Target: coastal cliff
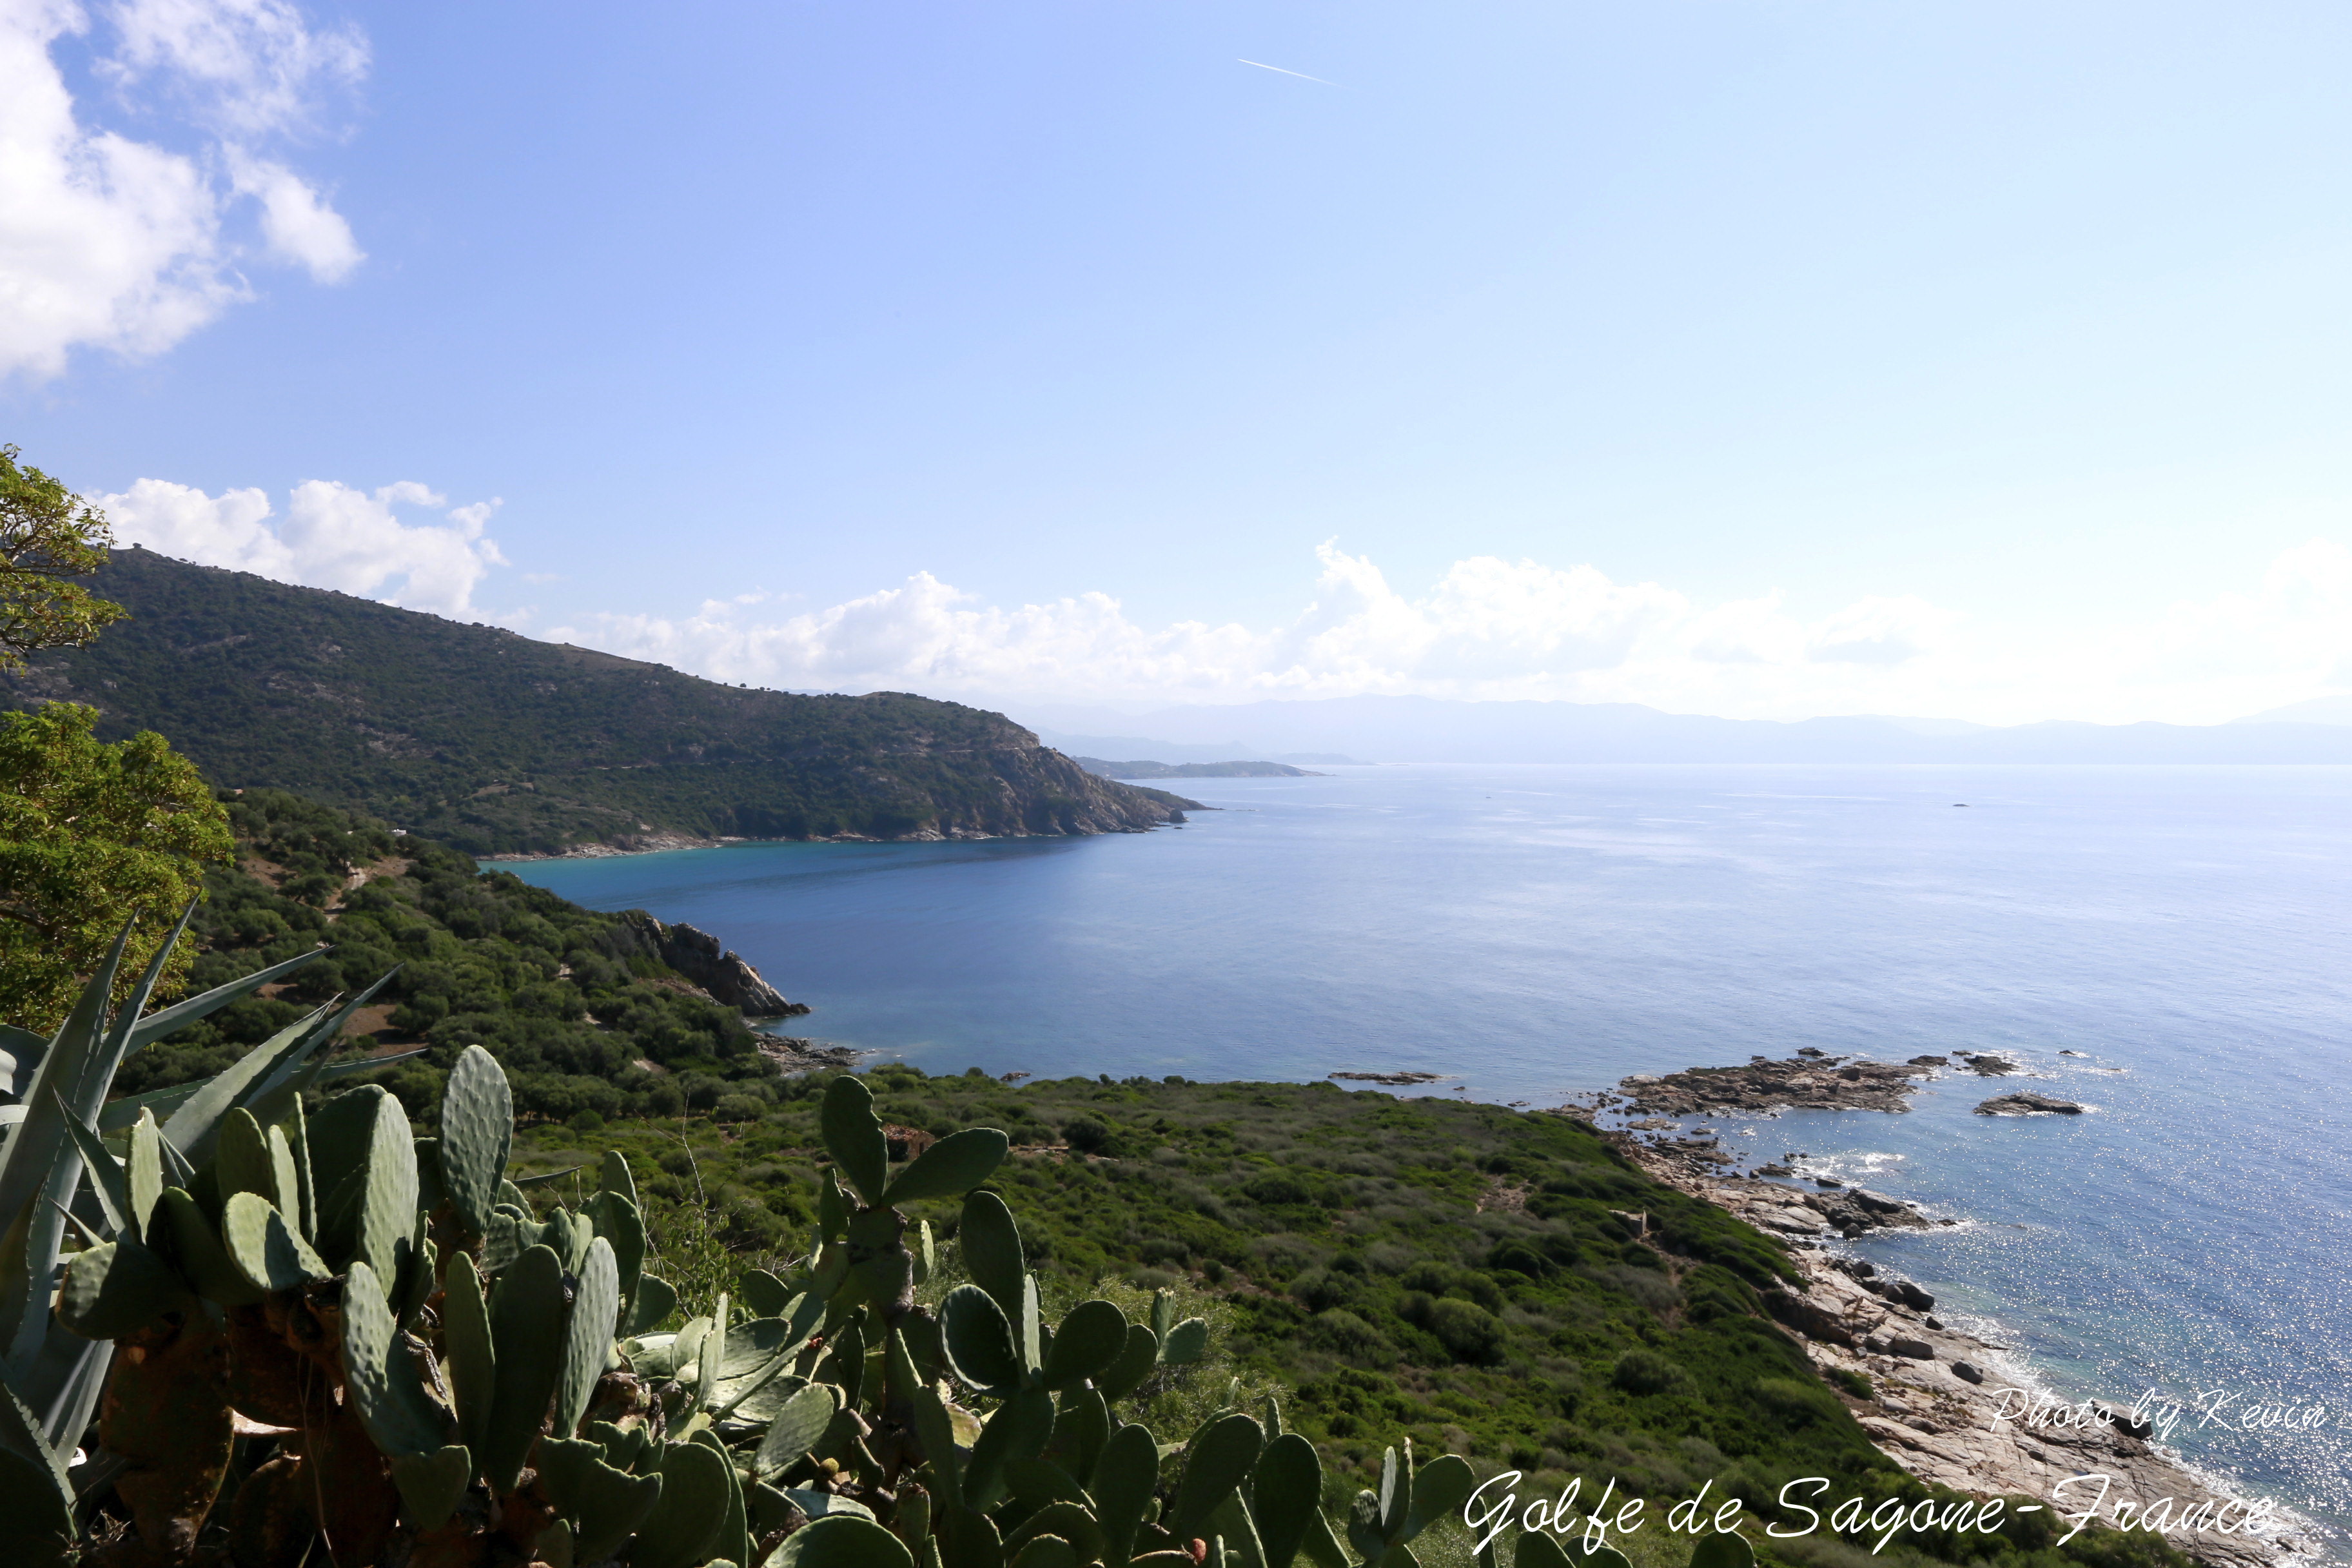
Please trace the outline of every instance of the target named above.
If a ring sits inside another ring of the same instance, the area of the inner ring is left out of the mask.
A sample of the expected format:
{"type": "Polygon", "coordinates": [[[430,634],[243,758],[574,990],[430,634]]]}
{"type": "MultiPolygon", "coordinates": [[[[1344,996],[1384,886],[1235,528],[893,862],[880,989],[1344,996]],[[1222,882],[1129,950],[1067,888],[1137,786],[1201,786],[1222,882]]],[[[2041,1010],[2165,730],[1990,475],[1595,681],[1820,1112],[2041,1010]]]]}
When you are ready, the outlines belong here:
{"type": "Polygon", "coordinates": [[[714,1000],[749,1017],[780,1017],[804,1015],[812,1010],[807,1005],[791,1002],[766,982],[752,965],[711,935],[684,921],[669,925],[639,910],[623,916],[645,952],[699,987],[714,1000]]]}
{"type": "Polygon", "coordinates": [[[52,650],[5,680],[11,706],[69,700],[99,708],[104,739],[156,729],[220,786],[283,788],[367,814],[478,856],[678,847],[743,838],[908,840],[1136,832],[1181,821],[1193,802],[1094,775],[1000,714],[905,693],[803,695],[724,685],[656,665],[125,549],[90,584],[132,614],[89,648],[52,650]]]}

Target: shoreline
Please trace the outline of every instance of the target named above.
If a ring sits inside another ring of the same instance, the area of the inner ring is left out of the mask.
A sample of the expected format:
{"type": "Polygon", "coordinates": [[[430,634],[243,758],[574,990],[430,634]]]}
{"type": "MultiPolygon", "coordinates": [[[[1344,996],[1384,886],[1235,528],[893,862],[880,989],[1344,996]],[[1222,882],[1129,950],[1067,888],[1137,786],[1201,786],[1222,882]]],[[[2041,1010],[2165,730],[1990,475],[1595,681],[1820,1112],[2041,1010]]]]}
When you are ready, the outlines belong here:
{"type": "MultiPolygon", "coordinates": [[[[1762,1292],[1767,1309],[1800,1346],[1881,1451],[1918,1479],[1974,1494],[2027,1494],[2057,1511],[2057,1484],[2094,1471],[2114,1478],[2097,1506],[2105,1521],[2121,1503],[2138,1512],[2170,1498],[2174,1515],[2202,1505],[2247,1507],[2250,1500],[2224,1479],[2205,1474],[2177,1451],[2158,1447],[2148,1427],[2133,1424],[2129,1404],[2089,1398],[2067,1404],[2050,1394],[2019,1350],[1936,1317],[1934,1299],[1911,1282],[1831,1249],[1832,1244],[1874,1229],[1956,1225],[1929,1219],[1913,1205],[1847,1185],[1813,1193],[1768,1178],[1794,1174],[1782,1165],[1740,1173],[1712,1135],[1667,1137],[1656,1086],[1689,1077],[1632,1080],[1601,1100],[1651,1116],[1601,1134],[1643,1173],[1785,1241],[1801,1279],[1794,1289],[1762,1292]],[[1872,1396],[1861,1397],[1849,1384],[1866,1377],[1872,1396]]],[[[2210,1530],[2166,1535],[2172,1545],[2211,1568],[2267,1568],[2323,1555],[2306,1521],[2273,1503],[2280,1525],[2266,1536],[2224,1534],[2210,1530]]],[[[1871,1110],[1901,1110],[1900,1078],[1919,1074],[1926,1062],[1876,1064],[1861,1076],[1871,1110]]],[[[2071,1509],[2086,1507],[2093,1489],[2084,1485],[2067,1494],[2071,1509]]],[[[1587,1119],[1592,1107],[1571,1103],[1561,1112],[1587,1119]]]]}

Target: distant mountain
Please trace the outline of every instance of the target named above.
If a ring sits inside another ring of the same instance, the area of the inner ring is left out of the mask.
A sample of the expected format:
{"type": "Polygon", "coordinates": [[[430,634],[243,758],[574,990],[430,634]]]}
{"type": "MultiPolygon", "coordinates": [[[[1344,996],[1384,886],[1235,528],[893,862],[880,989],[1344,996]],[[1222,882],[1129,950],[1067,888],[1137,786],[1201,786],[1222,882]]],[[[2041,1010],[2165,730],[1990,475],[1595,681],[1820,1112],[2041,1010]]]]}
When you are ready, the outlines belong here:
{"type": "Polygon", "coordinates": [[[2315,699],[2259,713],[2233,721],[2238,724],[2294,723],[2341,726],[2352,725],[2352,695],[2338,695],[2315,699]]]}
{"type": "Polygon", "coordinates": [[[1136,732],[1112,745],[1087,744],[1086,753],[1212,760],[1201,754],[1285,758],[1318,751],[1409,763],[2352,763],[2352,721],[2321,721],[2315,703],[2301,721],[2283,721],[2292,709],[2249,722],[2208,726],[2053,722],[2003,728],[1903,718],[1841,717],[1782,722],[1672,714],[1641,705],[1558,702],[1462,702],[1414,697],[1353,697],[1172,708],[1119,718],[1136,732]]]}
{"type": "MultiPolygon", "coordinates": [[[[1150,752],[1160,757],[1186,762],[1212,763],[1245,753],[1254,748],[1241,742],[1195,743],[1128,736],[1077,733],[1033,725],[1041,741],[1076,758],[1081,754],[1097,756],[1123,752],[1150,752]]],[[[1318,766],[1370,766],[1374,764],[1343,753],[1310,752],[1274,752],[1264,760],[1296,765],[1318,766]]]]}
{"type": "Polygon", "coordinates": [[[1138,831],[1181,817],[1182,798],[1101,779],[997,713],[906,694],[802,696],[726,686],[661,667],[236,573],[195,566],[136,549],[117,552],[92,585],[132,612],[87,649],[47,654],[5,684],[9,706],[70,699],[100,708],[105,736],[158,730],[222,786],[277,786],[369,814],[473,853],[557,852],[573,846],[654,847],[723,837],[911,839],[1138,831]]]}
{"type": "Polygon", "coordinates": [[[1152,761],[1117,762],[1080,755],[1071,758],[1081,766],[1103,777],[1122,780],[1154,778],[1298,777],[1324,776],[1293,765],[1267,761],[1236,761],[1172,763],[1152,761]]]}

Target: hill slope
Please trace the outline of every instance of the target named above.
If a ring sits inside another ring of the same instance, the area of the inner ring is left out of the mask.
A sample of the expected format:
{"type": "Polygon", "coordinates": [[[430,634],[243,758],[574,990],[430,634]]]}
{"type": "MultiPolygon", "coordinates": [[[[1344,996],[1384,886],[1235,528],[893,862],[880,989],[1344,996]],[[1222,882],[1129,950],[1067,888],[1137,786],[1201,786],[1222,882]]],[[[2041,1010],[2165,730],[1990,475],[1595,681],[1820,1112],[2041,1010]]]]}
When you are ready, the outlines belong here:
{"type": "Polygon", "coordinates": [[[125,549],[94,584],[133,615],[88,648],[47,654],[8,684],[11,705],[70,699],[100,708],[107,738],[156,729],[224,787],[279,787],[359,808],[472,853],[552,852],[587,842],[629,847],[686,837],[941,838],[1138,831],[1181,818],[1181,798],[1097,778],[999,714],[909,695],[800,696],[719,685],[658,666],[125,549]]]}

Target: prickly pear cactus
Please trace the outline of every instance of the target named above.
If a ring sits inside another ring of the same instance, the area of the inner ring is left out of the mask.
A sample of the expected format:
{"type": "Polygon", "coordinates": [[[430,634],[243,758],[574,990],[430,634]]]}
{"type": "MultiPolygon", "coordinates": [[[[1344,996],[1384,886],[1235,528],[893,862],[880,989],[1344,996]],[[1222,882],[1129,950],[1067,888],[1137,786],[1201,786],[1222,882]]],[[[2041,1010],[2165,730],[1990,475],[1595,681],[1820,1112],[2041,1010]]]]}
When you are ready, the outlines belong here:
{"type": "MultiPolygon", "coordinates": [[[[113,1143],[87,1114],[62,1126],[58,1145],[91,1180],[99,1223],[68,1258],[54,1310],[61,1345],[81,1345],[120,1528],[88,1558],[138,1568],[191,1564],[582,1568],[1078,1568],[1087,1565],[1412,1568],[1411,1541],[1468,1497],[1470,1468],[1451,1457],[1416,1469],[1394,1452],[1338,1530],[1318,1510],[1325,1478],[1314,1447],[1278,1422],[1228,1408],[1173,1446],[1117,1410],[1203,1356],[1206,1324],[1176,1321],[1165,1292],[1142,1323],[1096,1300],[1048,1324],[1013,1215],[985,1184],[1009,1152],[1003,1132],[968,1129],[894,1168],[866,1087],[845,1074],[825,1088],[820,1222],[806,1256],[783,1276],[753,1271],[712,1312],[665,1331],[677,1292],[645,1270],[647,1236],[626,1161],[606,1154],[594,1194],[574,1209],[533,1206],[507,1174],[513,1117],[505,1076],[487,1052],[469,1047],[449,1074],[436,1137],[419,1138],[396,1099],[369,1087],[302,1107],[340,1016],[299,1026],[158,1118],[138,1111],[113,1143]],[[914,1294],[933,1266],[934,1238],[901,1205],[959,1201],[958,1245],[970,1279],[929,1311],[914,1294]]],[[[78,1503],[57,1465],[9,1467],[30,1413],[12,1396],[0,1411],[0,1506],[19,1501],[54,1562],[72,1556],[78,1503]]]]}

